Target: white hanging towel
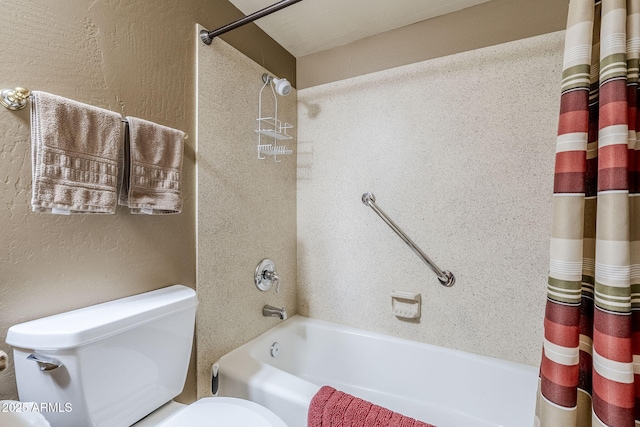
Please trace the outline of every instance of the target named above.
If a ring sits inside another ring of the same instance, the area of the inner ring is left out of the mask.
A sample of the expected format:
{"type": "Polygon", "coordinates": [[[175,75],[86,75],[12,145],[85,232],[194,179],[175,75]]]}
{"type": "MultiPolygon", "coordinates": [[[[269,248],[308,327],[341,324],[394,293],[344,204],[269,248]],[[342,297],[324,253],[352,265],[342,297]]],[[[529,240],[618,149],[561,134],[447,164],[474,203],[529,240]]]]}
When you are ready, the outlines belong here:
{"type": "Polygon", "coordinates": [[[138,118],[132,117],[126,117],[127,123],[125,133],[125,148],[123,180],[119,197],[119,204],[130,207],[131,214],[176,214],[181,212],[183,200],[181,190],[181,181],[185,133],[181,131],[138,118]]]}
{"type": "Polygon", "coordinates": [[[122,142],[122,129],[121,116],[110,111],[40,91],[32,91],[31,120],[32,168],[33,187],[31,204],[34,212],[65,214],[92,213],[107,214],[115,213],[117,203],[118,163],[119,148],[122,142]]]}

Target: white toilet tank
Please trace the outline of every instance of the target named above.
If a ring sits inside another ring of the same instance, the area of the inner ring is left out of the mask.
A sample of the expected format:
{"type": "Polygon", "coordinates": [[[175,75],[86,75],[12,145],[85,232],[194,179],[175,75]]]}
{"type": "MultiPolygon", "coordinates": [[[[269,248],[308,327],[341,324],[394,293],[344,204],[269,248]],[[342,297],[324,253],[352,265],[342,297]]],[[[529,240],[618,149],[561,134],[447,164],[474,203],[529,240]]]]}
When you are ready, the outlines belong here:
{"type": "Polygon", "coordinates": [[[22,402],[35,402],[53,427],[128,427],[182,392],[186,377],[193,340],[197,299],[195,291],[181,284],[12,326],[8,332],[6,342],[14,347],[14,360],[19,397],[22,402]]]}

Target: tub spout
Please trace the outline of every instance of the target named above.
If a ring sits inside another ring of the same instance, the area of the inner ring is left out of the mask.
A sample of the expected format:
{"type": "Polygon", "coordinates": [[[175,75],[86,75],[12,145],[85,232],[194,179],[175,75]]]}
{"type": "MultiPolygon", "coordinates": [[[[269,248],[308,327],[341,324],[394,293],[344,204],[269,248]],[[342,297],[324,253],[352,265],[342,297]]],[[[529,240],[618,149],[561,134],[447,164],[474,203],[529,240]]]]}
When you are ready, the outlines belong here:
{"type": "Polygon", "coordinates": [[[282,320],[286,320],[287,318],[287,314],[285,308],[277,308],[269,305],[265,305],[263,308],[262,312],[263,316],[268,317],[277,317],[282,320]]]}

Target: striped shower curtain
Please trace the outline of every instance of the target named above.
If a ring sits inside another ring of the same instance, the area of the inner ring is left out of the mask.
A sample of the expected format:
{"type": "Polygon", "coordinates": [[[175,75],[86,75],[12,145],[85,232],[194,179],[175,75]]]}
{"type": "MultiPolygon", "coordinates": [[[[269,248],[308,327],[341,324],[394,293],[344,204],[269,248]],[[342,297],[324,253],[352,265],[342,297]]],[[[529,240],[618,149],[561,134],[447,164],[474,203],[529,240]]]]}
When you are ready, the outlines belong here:
{"type": "Polygon", "coordinates": [[[571,0],[567,27],[555,172],[548,294],[544,324],[544,339],[536,413],[536,426],[547,427],[601,426],[624,427],[640,426],[640,286],[640,200],[637,196],[640,154],[636,154],[637,141],[638,59],[640,55],[640,0],[571,0]]]}

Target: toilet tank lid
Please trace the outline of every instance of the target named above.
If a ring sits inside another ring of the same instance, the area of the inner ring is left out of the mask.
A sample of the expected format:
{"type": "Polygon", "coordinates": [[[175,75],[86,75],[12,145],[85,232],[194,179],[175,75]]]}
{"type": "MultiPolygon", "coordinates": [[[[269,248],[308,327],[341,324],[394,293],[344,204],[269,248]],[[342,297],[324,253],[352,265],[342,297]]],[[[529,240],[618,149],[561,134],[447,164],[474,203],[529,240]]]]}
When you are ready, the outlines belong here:
{"type": "Polygon", "coordinates": [[[9,328],[6,340],[7,344],[21,348],[35,350],[54,350],[75,348],[89,343],[124,331],[148,322],[197,306],[197,297],[194,290],[182,285],[174,285],[168,287],[120,299],[87,307],[15,325],[9,328]]]}

